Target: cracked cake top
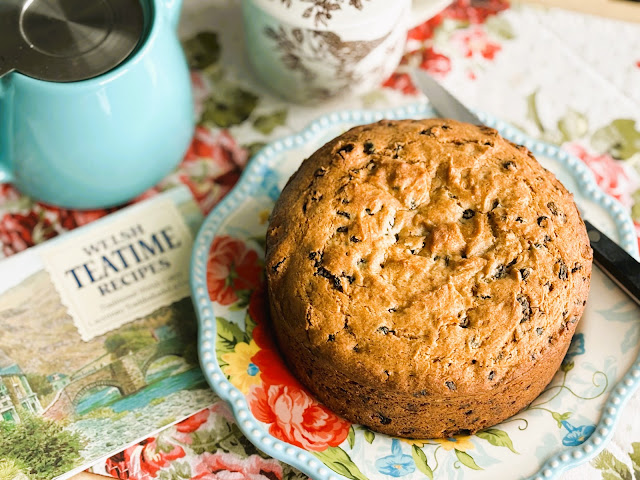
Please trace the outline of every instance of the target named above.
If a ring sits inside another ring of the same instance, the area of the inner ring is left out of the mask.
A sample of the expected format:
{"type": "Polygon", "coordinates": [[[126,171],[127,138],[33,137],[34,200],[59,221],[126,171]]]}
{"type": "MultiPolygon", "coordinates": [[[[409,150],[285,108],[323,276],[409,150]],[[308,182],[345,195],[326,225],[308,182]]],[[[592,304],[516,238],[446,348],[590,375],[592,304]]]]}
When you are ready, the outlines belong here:
{"type": "Polygon", "coordinates": [[[384,121],[354,128],[323,146],[304,162],[288,182],[273,211],[267,235],[266,271],[274,323],[322,362],[330,362],[358,384],[418,393],[425,385],[435,392],[475,393],[528,370],[564,330],[574,328],[588,293],[592,254],[585,229],[571,195],[554,176],[537,162],[527,149],[501,138],[495,130],[442,119],[420,120],[384,121]]]}

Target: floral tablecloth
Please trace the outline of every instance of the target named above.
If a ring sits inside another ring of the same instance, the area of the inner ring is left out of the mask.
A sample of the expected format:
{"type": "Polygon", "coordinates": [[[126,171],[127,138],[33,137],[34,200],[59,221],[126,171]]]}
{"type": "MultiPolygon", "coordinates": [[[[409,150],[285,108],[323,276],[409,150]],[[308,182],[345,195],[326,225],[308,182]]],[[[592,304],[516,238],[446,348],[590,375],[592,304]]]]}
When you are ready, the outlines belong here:
{"type": "MultiPolygon", "coordinates": [[[[295,132],[322,113],[345,108],[379,108],[415,102],[422,99],[410,81],[407,70],[414,65],[429,71],[466,104],[489,112],[546,141],[559,144],[582,159],[594,173],[600,186],[630,210],[640,237],[640,35],[640,25],[609,20],[575,13],[509,3],[504,0],[458,0],[438,15],[409,32],[405,54],[399,68],[380,88],[363,96],[332,101],[322,105],[298,106],[285,103],[263,88],[252,75],[245,57],[238,0],[192,0],[185,3],[180,29],[190,63],[199,123],[191,146],[178,169],[140,199],[181,183],[188,185],[206,214],[233,186],[252,154],[268,141],[295,132]]],[[[306,478],[299,471],[261,454],[241,435],[226,404],[220,400],[211,407],[94,467],[94,472],[129,480],[170,479],[283,479],[306,478]]],[[[0,257],[8,256],[110,213],[106,210],[87,212],[67,211],[33,202],[6,184],[0,187],[0,257]]],[[[630,400],[615,431],[614,439],[595,460],[563,474],[562,479],[640,480],[640,392],[630,400]]],[[[396,470],[393,476],[401,476],[404,470],[396,470]]]]}

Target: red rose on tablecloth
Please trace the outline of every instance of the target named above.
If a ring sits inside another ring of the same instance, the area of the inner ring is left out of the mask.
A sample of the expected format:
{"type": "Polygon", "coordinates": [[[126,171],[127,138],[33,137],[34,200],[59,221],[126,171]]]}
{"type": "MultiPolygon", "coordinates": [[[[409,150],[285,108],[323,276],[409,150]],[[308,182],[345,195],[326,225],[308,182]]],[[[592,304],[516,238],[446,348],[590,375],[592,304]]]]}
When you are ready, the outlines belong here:
{"type": "Polygon", "coordinates": [[[614,159],[608,154],[599,155],[591,153],[581,145],[577,143],[570,143],[563,146],[570,152],[582,160],[594,174],[597,184],[608,194],[614,197],[627,207],[631,207],[634,204],[632,196],[635,191],[640,187],[640,179],[637,173],[632,168],[614,159]]]}
{"type": "Polygon", "coordinates": [[[445,9],[441,14],[442,16],[464,22],[468,22],[472,24],[480,24],[485,22],[489,16],[495,15],[500,12],[509,8],[509,1],[505,0],[484,0],[480,2],[472,0],[456,0],[445,9]]]}
{"type": "Polygon", "coordinates": [[[204,423],[206,423],[209,417],[209,409],[204,409],[192,415],[188,418],[176,424],[175,427],[176,431],[182,433],[190,433],[194,432],[200,428],[204,423]]]}
{"type": "Polygon", "coordinates": [[[265,480],[282,479],[283,473],[282,467],[279,462],[273,459],[265,459],[257,455],[252,455],[248,457],[244,458],[233,453],[220,452],[214,453],[206,452],[202,454],[200,463],[194,467],[192,480],[265,480]]]}
{"type": "Polygon", "coordinates": [[[230,305],[241,299],[247,301],[251,291],[259,286],[262,269],[258,261],[258,254],[245,246],[244,242],[229,236],[219,236],[214,239],[211,247],[207,267],[207,281],[210,298],[223,305],[230,305]]]}
{"type": "Polygon", "coordinates": [[[248,151],[238,145],[234,138],[225,129],[214,134],[206,128],[198,126],[191,144],[176,174],[178,180],[188,186],[203,212],[208,213],[235,184],[239,178],[242,167],[248,162],[248,151]]]}
{"type": "Polygon", "coordinates": [[[418,93],[418,91],[414,85],[408,73],[400,72],[396,72],[391,75],[382,85],[382,86],[395,89],[400,91],[406,95],[413,95],[418,93]]]}
{"type": "Polygon", "coordinates": [[[302,389],[291,385],[271,385],[264,383],[259,386],[255,385],[251,387],[248,397],[250,408],[254,415],[259,421],[269,424],[269,433],[275,437],[292,444],[308,450],[321,451],[340,445],[347,437],[351,424],[335,414],[319,403],[302,389]]]}
{"type": "Polygon", "coordinates": [[[32,211],[25,215],[17,213],[6,213],[0,221],[0,243],[2,243],[3,255],[9,256],[24,250],[34,245],[54,237],[57,233],[50,220],[43,216],[32,211]]]}
{"type": "Polygon", "coordinates": [[[72,230],[78,227],[83,226],[107,215],[116,209],[101,209],[80,211],[74,210],[68,210],[48,205],[42,206],[51,214],[55,216],[57,222],[64,230],[72,230]]]}
{"type": "Polygon", "coordinates": [[[431,73],[442,76],[448,74],[451,70],[451,60],[446,56],[436,51],[432,47],[422,50],[422,60],[419,67],[431,73]]]}
{"type": "Polygon", "coordinates": [[[495,56],[502,48],[498,43],[492,42],[485,30],[479,27],[475,27],[456,33],[451,39],[458,44],[463,55],[468,58],[480,56],[488,60],[493,60],[495,56]]]}
{"type": "Polygon", "coordinates": [[[179,446],[172,446],[171,450],[167,452],[158,448],[155,437],[151,437],[139,443],[126,449],[122,452],[110,458],[106,462],[106,467],[108,472],[113,475],[118,475],[119,479],[140,480],[150,480],[156,477],[160,469],[169,465],[172,461],[185,456],[184,450],[179,446]]]}

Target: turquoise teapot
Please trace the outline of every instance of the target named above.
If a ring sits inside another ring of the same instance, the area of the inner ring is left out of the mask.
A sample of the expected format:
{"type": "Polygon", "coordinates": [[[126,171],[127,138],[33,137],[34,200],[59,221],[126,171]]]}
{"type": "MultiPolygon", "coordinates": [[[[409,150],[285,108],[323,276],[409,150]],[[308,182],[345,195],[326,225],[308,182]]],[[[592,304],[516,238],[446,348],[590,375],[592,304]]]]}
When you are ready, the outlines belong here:
{"type": "MultiPolygon", "coordinates": [[[[190,142],[194,127],[194,114],[189,69],[176,32],[182,0],[140,0],[140,30],[130,54],[111,69],[88,79],[73,81],[50,80],[66,68],[82,67],[81,62],[70,54],[66,57],[52,47],[73,41],[63,36],[50,37],[51,41],[38,43],[37,23],[28,30],[30,9],[38,5],[39,0],[28,0],[14,17],[0,6],[0,30],[7,32],[8,25],[19,25],[11,39],[28,44],[17,48],[16,58],[30,59],[41,78],[17,66],[9,67],[0,46],[0,97],[0,183],[12,183],[23,193],[43,202],[67,208],[84,209],[104,208],[127,202],[158,182],[178,165],[190,142]],[[41,63],[34,60],[36,55],[44,57],[41,63]]],[[[95,46],[94,59],[102,59],[114,43],[138,34],[127,25],[119,40],[98,35],[89,43],[85,40],[73,46],[81,58],[95,46]]],[[[128,18],[109,5],[139,0],[82,0],[85,5],[98,5],[105,19],[117,23],[119,17],[128,18]]],[[[83,32],[97,31],[101,25],[94,11],[83,20],[92,22],[83,32]]],[[[53,2],[41,0],[41,5],[64,4],[64,0],[53,2]]],[[[80,15],[82,10],[67,8],[67,12],[80,15]]]]}

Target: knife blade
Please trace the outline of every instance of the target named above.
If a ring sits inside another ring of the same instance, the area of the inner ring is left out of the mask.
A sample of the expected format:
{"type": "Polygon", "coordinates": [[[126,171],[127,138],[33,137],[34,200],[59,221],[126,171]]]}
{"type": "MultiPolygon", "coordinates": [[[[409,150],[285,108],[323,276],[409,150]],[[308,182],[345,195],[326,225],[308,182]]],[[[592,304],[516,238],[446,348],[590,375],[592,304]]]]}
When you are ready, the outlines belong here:
{"type": "MultiPolygon", "coordinates": [[[[610,278],[636,303],[640,306],[640,263],[621,247],[592,224],[585,220],[585,224],[594,255],[594,263],[610,278]]],[[[482,126],[482,121],[439,83],[423,70],[414,69],[411,74],[413,80],[420,90],[426,95],[434,110],[441,116],[482,126]]]]}

